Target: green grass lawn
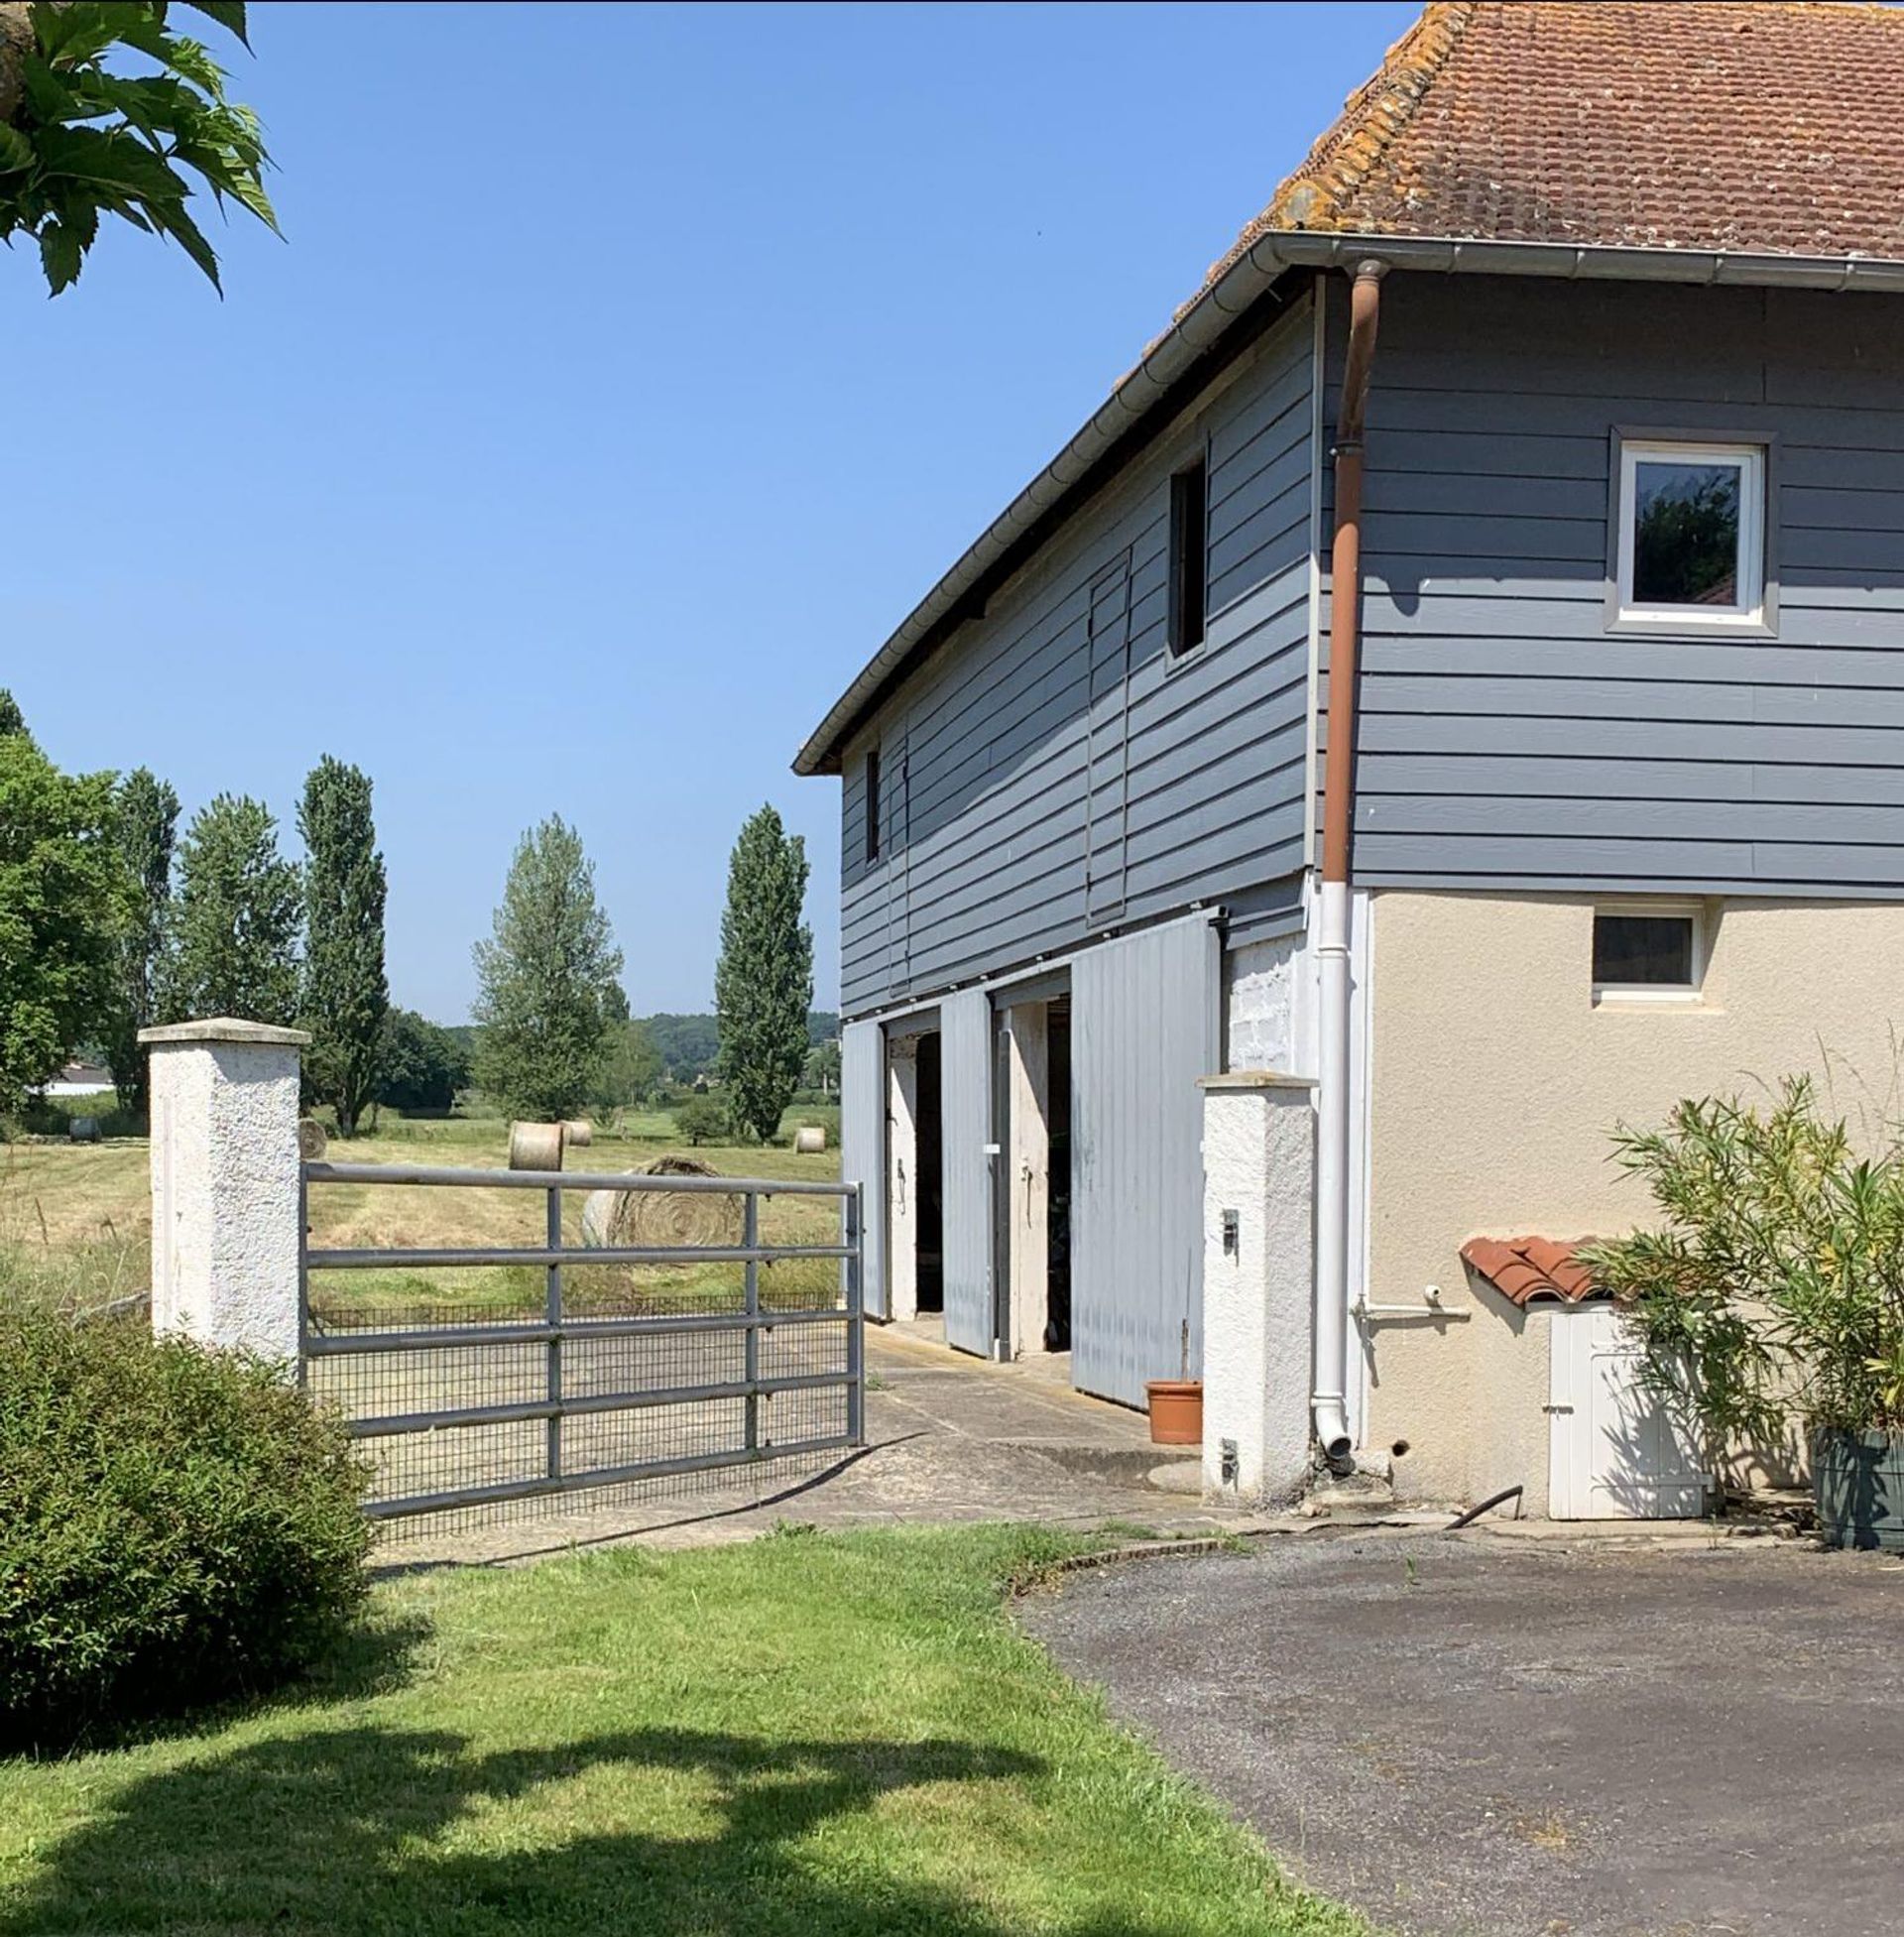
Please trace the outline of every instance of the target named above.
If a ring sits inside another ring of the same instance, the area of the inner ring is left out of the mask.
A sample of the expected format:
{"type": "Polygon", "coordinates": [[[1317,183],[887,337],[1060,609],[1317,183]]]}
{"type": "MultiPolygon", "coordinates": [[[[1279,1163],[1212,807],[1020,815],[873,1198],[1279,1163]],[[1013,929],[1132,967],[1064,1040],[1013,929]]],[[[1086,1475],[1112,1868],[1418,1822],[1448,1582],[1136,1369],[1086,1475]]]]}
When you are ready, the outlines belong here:
{"type": "Polygon", "coordinates": [[[832,1536],[790,1533],[752,1544],[664,1557],[624,1550],[510,1571],[454,1571],[401,1578],[379,1589],[373,1635],[300,1698],[131,1747],[43,1763],[0,1762],[0,1932],[7,1937],[163,1936],[517,1937],[596,1931],[697,1937],[991,1937],[1032,1932],[1081,1937],[1351,1937],[1362,1924],[1283,1885],[1260,1849],[1012,1630],[999,1591],[1067,1549],[1065,1539],[1028,1529],[989,1527],[832,1536]]]}

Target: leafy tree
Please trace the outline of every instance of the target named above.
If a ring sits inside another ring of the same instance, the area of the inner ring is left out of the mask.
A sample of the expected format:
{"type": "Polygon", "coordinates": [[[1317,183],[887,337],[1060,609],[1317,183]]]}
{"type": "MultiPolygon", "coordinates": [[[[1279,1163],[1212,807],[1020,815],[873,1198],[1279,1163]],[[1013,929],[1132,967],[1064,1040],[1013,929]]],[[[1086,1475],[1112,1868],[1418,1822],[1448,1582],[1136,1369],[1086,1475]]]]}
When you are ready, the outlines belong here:
{"type": "Polygon", "coordinates": [[[470,1083],[470,1059],[456,1034],[431,1023],[414,1011],[393,1007],[386,1012],[382,1045],[378,1058],[379,1080],[376,1103],[408,1112],[447,1112],[454,1104],[457,1092],[470,1083]]]}
{"type": "Polygon", "coordinates": [[[722,920],[722,951],[716,974],[716,1006],[720,1029],[719,1071],[725,1083],[731,1120],[765,1142],[774,1134],[798,1084],[808,1045],[808,1016],[812,995],[812,935],[800,916],[809,870],[801,837],[787,835],[777,812],[767,804],[744,824],[731,857],[727,902],[722,920]]]}
{"type": "MultiPolygon", "coordinates": [[[[50,290],[56,296],[77,279],[103,212],[178,242],[216,287],[219,281],[216,256],[186,206],[198,182],[221,204],[234,200],[276,231],[277,219],[261,182],[268,160],[255,114],[225,97],[225,75],[204,45],[172,31],[165,0],[125,3],[26,4],[0,3],[0,241],[21,233],[36,239],[50,290]],[[106,62],[128,55],[143,71],[126,72],[106,62]]],[[[245,42],[246,9],[238,0],[190,0],[197,10],[245,42]]]]}
{"type": "Polygon", "coordinates": [[[113,1008],[119,936],[127,911],[126,878],[116,849],[112,776],[61,774],[25,733],[0,734],[0,1109],[18,1109],[26,1089],[52,1075],[83,1041],[103,1032],[113,1008]]]}
{"type": "Polygon", "coordinates": [[[23,736],[28,733],[22,711],[10,690],[0,687],[0,737],[23,736]]]}
{"type": "Polygon", "coordinates": [[[723,1141],[729,1133],[728,1116],[722,1105],[712,1097],[703,1095],[689,1098],[675,1109],[673,1115],[677,1135],[694,1147],[723,1141]]]}
{"type": "Polygon", "coordinates": [[[661,1058],[646,1026],[640,1021],[627,1019],[611,1025],[606,1058],[591,1098],[600,1108],[613,1109],[648,1102],[658,1091],[663,1075],[661,1058]]]}
{"type": "Polygon", "coordinates": [[[284,1026],[294,1022],[298,1002],[298,947],[300,906],[298,870],[278,854],[275,819],[260,801],[221,793],[195,816],[179,846],[179,881],[167,978],[167,1004],[181,1020],[228,1016],[284,1026]]]}
{"type": "Polygon", "coordinates": [[[841,1078],[841,1047],[838,1038],[818,1042],[808,1052],[802,1068],[801,1082],[803,1087],[832,1094],[839,1090],[841,1078]]]}
{"type": "Polygon", "coordinates": [[[573,1116],[585,1105],[602,1066],[616,982],[624,961],[595,898],[593,871],[577,832],[553,815],[521,839],[489,941],[476,943],[474,956],[481,992],[475,1013],[481,1028],[475,1062],[477,1080],[510,1114],[543,1121],[573,1116]]]}
{"type": "Polygon", "coordinates": [[[325,755],[307,777],[298,813],[307,858],[303,874],[305,933],[300,1024],[313,1037],[305,1059],[306,1082],[311,1096],[332,1106],[341,1135],[352,1137],[362,1114],[375,1100],[389,995],[385,961],[386,867],[375,843],[371,781],[358,769],[325,755]]]}
{"type": "Polygon", "coordinates": [[[179,801],[175,790],[143,767],[126,777],[118,788],[117,841],[129,884],[129,915],[121,935],[118,998],[104,1046],[122,1108],[135,1114],[147,1111],[149,1100],[149,1070],[137,1038],[141,1029],[161,1020],[158,1003],[171,911],[173,866],[179,801]]]}

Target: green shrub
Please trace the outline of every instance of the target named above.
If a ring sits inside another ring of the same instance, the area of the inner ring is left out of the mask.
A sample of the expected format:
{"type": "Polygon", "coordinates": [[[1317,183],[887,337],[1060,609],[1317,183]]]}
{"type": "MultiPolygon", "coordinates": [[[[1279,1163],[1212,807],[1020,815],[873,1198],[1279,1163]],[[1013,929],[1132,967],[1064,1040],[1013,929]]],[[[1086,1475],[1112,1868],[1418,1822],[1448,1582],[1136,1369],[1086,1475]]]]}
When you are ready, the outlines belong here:
{"type": "Polygon", "coordinates": [[[45,1746],[224,1696],[261,1691],[310,1663],[351,1620],[364,1595],[369,1529],[360,1510],[367,1474],[341,1427],[259,1362],[177,1339],[154,1341],[140,1322],[73,1325],[52,1312],[0,1306],[0,1738],[8,1747],[45,1746]]]}
{"type": "Polygon", "coordinates": [[[677,1135],[693,1146],[725,1142],[730,1134],[727,1113],[721,1104],[711,1097],[702,1095],[691,1097],[674,1109],[673,1116],[677,1135]]]}
{"type": "Polygon", "coordinates": [[[1904,1431],[1904,1143],[1888,1128],[1860,1152],[1845,1122],[1823,1115],[1810,1079],[1787,1078],[1767,1110],[1730,1098],[1681,1102],[1662,1131],[1615,1133],[1615,1160],[1646,1183],[1665,1218],[1662,1228],[1583,1249],[1582,1258],[1624,1305],[1645,1346],[1647,1382],[1679,1411],[1717,1471],[1746,1442],[1775,1444],[1798,1422],[1812,1429],[1904,1431]]]}

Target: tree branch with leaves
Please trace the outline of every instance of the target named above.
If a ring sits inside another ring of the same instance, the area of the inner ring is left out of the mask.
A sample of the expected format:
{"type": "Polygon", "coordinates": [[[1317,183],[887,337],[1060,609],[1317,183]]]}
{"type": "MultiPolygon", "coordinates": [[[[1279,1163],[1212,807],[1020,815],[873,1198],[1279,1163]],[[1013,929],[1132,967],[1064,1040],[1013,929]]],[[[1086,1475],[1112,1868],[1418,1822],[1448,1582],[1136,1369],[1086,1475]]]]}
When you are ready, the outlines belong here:
{"type": "MultiPolygon", "coordinates": [[[[0,241],[24,235],[36,242],[52,295],[75,282],[105,214],[177,242],[217,288],[217,256],[187,205],[202,188],[221,206],[235,201],[277,233],[279,224],[261,179],[269,161],[256,113],[226,96],[226,74],[205,45],[173,30],[166,0],[0,0],[0,241]],[[156,72],[124,71],[126,56],[158,68],[156,72]]],[[[245,6],[230,0],[191,0],[192,8],[247,45],[245,6]]]]}

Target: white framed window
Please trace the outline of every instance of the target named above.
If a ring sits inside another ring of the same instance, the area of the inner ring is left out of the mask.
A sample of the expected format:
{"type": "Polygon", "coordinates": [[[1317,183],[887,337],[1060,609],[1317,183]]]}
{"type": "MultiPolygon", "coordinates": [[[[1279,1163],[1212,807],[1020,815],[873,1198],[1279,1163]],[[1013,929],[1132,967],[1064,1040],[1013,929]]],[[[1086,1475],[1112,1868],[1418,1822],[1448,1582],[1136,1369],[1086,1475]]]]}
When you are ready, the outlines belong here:
{"type": "Polygon", "coordinates": [[[1680,629],[1762,627],[1766,622],[1767,495],[1765,446],[1753,444],[1620,438],[1616,507],[1615,609],[1617,622],[1680,629]]]}
{"type": "Polygon", "coordinates": [[[1692,1002],[1700,1000],[1706,971],[1709,942],[1707,914],[1701,903],[1642,902],[1602,904],[1594,909],[1592,937],[1592,993],[1594,1002],[1692,1002]]]}

